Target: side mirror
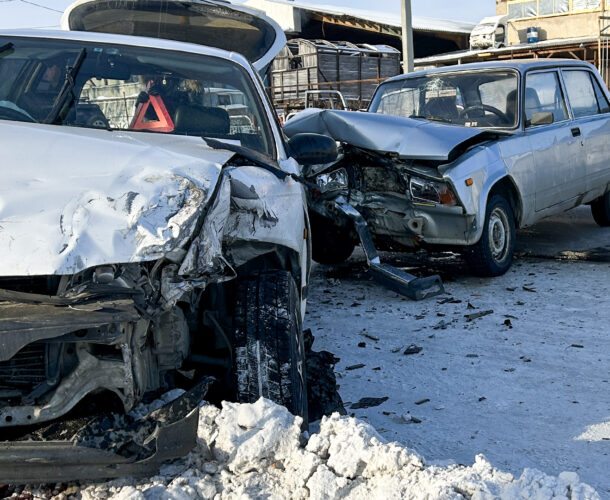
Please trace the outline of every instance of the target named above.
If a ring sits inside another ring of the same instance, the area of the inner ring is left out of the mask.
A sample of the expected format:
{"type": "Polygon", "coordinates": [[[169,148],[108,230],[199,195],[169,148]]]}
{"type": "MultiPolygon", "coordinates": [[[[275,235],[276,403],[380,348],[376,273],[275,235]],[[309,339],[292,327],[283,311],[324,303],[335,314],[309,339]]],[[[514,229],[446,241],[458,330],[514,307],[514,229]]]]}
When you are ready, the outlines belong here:
{"type": "Polygon", "coordinates": [[[552,124],[554,121],[554,117],[552,112],[540,112],[532,114],[529,124],[532,126],[552,124]]]}
{"type": "Polygon", "coordinates": [[[297,133],[288,142],[289,155],[293,157],[300,165],[306,166],[331,163],[337,160],[338,154],[337,148],[335,140],[325,135],[309,133],[297,133]]]}

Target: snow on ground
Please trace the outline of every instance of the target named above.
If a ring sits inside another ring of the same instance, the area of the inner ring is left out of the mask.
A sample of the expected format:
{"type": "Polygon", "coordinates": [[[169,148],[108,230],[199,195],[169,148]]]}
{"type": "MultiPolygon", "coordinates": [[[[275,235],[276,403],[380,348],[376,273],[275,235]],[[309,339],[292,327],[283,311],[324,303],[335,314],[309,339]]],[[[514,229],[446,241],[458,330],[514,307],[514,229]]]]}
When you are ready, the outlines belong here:
{"type": "MultiPolygon", "coordinates": [[[[554,476],[565,470],[578,472],[582,480],[595,487],[605,499],[610,496],[610,295],[610,251],[605,262],[579,262],[542,259],[519,259],[505,276],[493,279],[473,278],[453,263],[438,265],[445,280],[447,295],[419,302],[409,301],[370,282],[356,256],[345,270],[330,272],[340,280],[325,278],[330,269],[319,266],[315,269],[305,326],[311,328],[316,339],[313,348],[331,351],[342,360],[335,368],[341,394],[348,412],[372,424],[384,438],[400,442],[431,460],[469,464],[482,452],[493,465],[514,474],[532,466],[554,476]],[[378,406],[350,410],[350,406],[364,397],[390,398],[378,406]],[[423,349],[418,354],[402,354],[411,343],[423,349]],[[470,321],[465,315],[487,311],[494,312],[470,321]]],[[[610,244],[610,229],[599,229],[592,221],[587,208],[582,208],[520,234],[519,251],[541,255],[558,255],[565,250],[583,250],[610,244]]]]}
{"type": "MultiPolygon", "coordinates": [[[[447,466],[427,465],[416,453],[396,443],[388,443],[368,424],[356,419],[335,414],[322,420],[318,431],[305,442],[300,430],[300,418],[293,417],[287,410],[266,400],[261,399],[252,405],[223,403],[222,411],[210,405],[201,408],[198,445],[188,457],[162,468],[159,475],[148,480],[121,479],[105,483],[83,485],[77,495],[83,499],[188,500],[196,498],[217,499],[312,499],[326,500],[343,498],[356,499],[497,499],[600,499],[599,495],[590,487],[580,482],[577,474],[565,472],[555,478],[530,468],[517,477],[494,468],[481,456],[477,456],[471,466],[447,466]]],[[[35,488],[31,493],[41,495],[35,488]]]]}
{"type": "MultiPolygon", "coordinates": [[[[209,406],[202,407],[197,448],[187,457],[164,467],[158,476],[147,480],[121,479],[106,483],[86,484],[66,490],[85,499],[236,499],[257,498],[448,499],[454,498],[491,499],[610,498],[610,281],[610,251],[606,263],[521,258],[507,275],[493,279],[470,278],[457,262],[431,262],[443,274],[447,295],[412,303],[370,281],[358,254],[342,269],[314,267],[306,324],[315,336],[314,350],[329,350],[342,359],[336,368],[341,393],[349,413],[359,418],[332,416],[311,427],[314,433],[308,440],[299,434],[299,423],[282,408],[262,400],[252,405],[223,404],[222,410],[209,406]]],[[[594,229],[584,209],[520,234],[519,251],[539,256],[586,250],[610,244],[610,229],[594,229]]],[[[29,488],[30,492],[41,496],[45,490],[29,488]]],[[[604,253],[597,251],[596,259],[604,261],[604,253]]]]}

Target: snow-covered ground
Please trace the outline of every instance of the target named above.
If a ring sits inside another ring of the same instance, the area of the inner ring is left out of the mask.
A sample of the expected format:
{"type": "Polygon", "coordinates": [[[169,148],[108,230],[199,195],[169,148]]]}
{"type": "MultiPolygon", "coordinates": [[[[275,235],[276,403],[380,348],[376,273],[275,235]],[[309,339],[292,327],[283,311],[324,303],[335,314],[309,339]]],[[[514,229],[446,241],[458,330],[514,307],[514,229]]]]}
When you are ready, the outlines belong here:
{"type": "MultiPolygon", "coordinates": [[[[314,433],[308,440],[299,434],[299,423],[282,408],[262,400],[253,405],[223,404],[222,411],[208,405],[201,410],[198,446],[189,456],[163,468],[158,476],[144,480],[122,479],[105,483],[58,487],[61,497],[140,499],[350,498],[355,499],[450,498],[491,499],[610,498],[610,253],[601,248],[610,245],[610,230],[594,226],[585,208],[521,233],[518,251],[538,256],[519,259],[508,275],[490,280],[469,277],[459,262],[443,260],[424,262],[444,276],[447,294],[420,302],[411,302],[369,281],[359,253],[343,268],[314,267],[306,324],[315,336],[314,350],[326,349],[342,359],[336,367],[341,393],[349,413],[358,418],[333,416],[311,426],[314,433]],[[539,256],[592,257],[598,261],[550,260],[539,256]],[[388,398],[373,406],[362,398],[388,398]]],[[[414,263],[413,259],[390,256],[398,264],[414,263]]],[[[37,487],[26,489],[37,496],[46,492],[37,487]]]]}
{"type": "MultiPolygon", "coordinates": [[[[370,281],[355,256],[348,268],[330,274],[340,279],[326,279],[329,268],[318,266],[314,272],[306,324],[317,338],[313,348],[329,350],[342,359],[335,369],[348,412],[372,424],[384,438],[402,443],[432,461],[471,464],[480,452],[497,468],[517,474],[524,468],[534,467],[554,476],[565,470],[578,472],[582,480],[594,486],[605,499],[610,496],[610,254],[599,250],[594,257],[607,262],[583,262],[520,258],[506,276],[493,279],[473,278],[453,263],[439,263],[437,267],[444,276],[447,295],[419,302],[408,301],[370,281]],[[348,408],[363,397],[390,398],[378,406],[361,409],[348,408]],[[422,348],[418,354],[402,354],[411,343],[422,348]],[[470,322],[466,315],[494,311],[470,322]]],[[[585,207],[520,233],[519,252],[540,255],[586,255],[588,249],[610,245],[610,230],[597,228],[585,207]]]]}
{"type": "MultiPolygon", "coordinates": [[[[198,498],[211,499],[321,500],[344,499],[364,500],[439,499],[511,500],[526,499],[598,500],[600,496],[589,486],[580,482],[577,474],[565,472],[554,478],[536,470],[528,469],[517,477],[494,468],[481,456],[477,456],[471,466],[445,465],[428,465],[415,453],[396,443],[386,443],[370,425],[360,420],[335,414],[322,420],[318,432],[306,440],[301,435],[300,418],[293,417],[287,410],[266,400],[261,399],[252,405],[223,403],[222,411],[210,405],[201,408],[198,445],[189,456],[163,467],[158,476],[146,480],[120,479],[110,482],[57,488],[64,491],[55,497],[64,500],[69,495],[87,500],[113,498],[123,500],[189,500],[198,498]]],[[[44,488],[31,488],[21,498],[46,497],[44,488]]]]}

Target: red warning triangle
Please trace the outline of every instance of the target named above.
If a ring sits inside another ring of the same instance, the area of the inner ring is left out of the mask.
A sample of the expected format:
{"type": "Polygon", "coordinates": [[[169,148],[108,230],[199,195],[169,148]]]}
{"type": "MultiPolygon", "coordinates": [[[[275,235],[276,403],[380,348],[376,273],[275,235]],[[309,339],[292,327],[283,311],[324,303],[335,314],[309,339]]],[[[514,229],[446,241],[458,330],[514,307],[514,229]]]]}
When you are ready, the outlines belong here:
{"type": "Polygon", "coordinates": [[[175,127],[161,96],[157,95],[149,95],[148,101],[138,104],[134,118],[133,118],[129,128],[133,130],[149,130],[168,133],[173,132],[175,127]],[[146,118],[146,114],[150,106],[152,106],[158,120],[151,120],[146,118]]]}

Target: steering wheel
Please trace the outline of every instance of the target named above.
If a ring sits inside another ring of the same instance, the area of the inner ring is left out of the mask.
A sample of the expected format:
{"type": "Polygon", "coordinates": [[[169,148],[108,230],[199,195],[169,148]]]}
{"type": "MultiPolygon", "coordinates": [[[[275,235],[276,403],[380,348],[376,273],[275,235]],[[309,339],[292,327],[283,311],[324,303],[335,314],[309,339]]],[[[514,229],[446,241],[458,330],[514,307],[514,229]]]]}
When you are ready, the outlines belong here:
{"type": "Polygon", "coordinates": [[[498,109],[492,106],[484,104],[480,104],[476,105],[469,106],[460,111],[459,116],[460,119],[466,117],[470,111],[479,110],[488,111],[494,114],[503,121],[507,123],[508,119],[504,113],[498,109]]]}
{"type": "Polygon", "coordinates": [[[36,122],[36,120],[24,110],[19,109],[17,108],[7,107],[1,104],[0,105],[0,119],[6,119],[16,121],[36,122]]]}

